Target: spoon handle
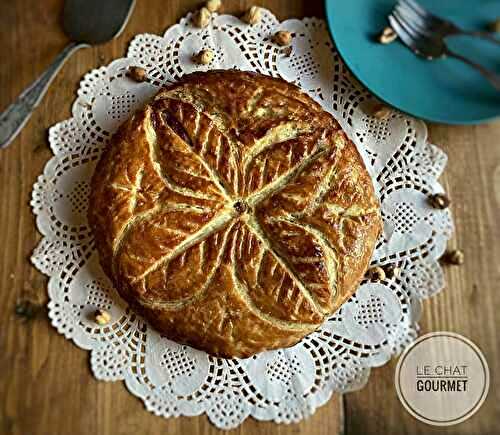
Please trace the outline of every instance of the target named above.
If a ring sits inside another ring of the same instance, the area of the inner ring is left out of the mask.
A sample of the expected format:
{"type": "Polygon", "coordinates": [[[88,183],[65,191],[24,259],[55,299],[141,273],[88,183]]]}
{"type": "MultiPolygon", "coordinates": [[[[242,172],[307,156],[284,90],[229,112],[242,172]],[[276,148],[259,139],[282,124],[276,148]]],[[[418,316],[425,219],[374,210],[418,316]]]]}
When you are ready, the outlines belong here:
{"type": "Polygon", "coordinates": [[[41,76],[37,79],[18,96],[14,102],[5,109],[0,115],[0,149],[7,147],[15,138],[40,102],[52,80],[70,55],[78,49],[85,45],[73,42],[67,45],[57,56],[49,67],[43,72],[41,76]]]}
{"type": "Polygon", "coordinates": [[[500,39],[493,33],[482,31],[461,31],[462,34],[481,38],[497,44],[500,45],[500,39]]]}
{"type": "Polygon", "coordinates": [[[497,91],[500,91],[500,76],[492,71],[462,55],[453,51],[446,49],[446,55],[462,61],[463,62],[474,68],[486,78],[492,85],[497,91]]]}

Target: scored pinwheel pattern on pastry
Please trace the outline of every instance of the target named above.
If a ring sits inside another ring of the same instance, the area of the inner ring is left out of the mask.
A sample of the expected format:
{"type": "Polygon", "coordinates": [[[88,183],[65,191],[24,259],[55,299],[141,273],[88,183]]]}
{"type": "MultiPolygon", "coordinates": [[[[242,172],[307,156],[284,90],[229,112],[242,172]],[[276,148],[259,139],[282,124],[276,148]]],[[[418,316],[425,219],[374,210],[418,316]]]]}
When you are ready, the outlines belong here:
{"type": "Polygon", "coordinates": [[[290,346],[315,329],[354,292],[367,267],[381,227],[378,204],[370,178],[355,147],[331,115],[295,87],[281,80],[240,71],[213,71],[189,76],[159,93],[145,109],[137,113],[121,127],[102,157],[93,179],[89,215],[103,267],[123,297],[168,337],[221,356],[249,356],[261,350],[290,346]]]}

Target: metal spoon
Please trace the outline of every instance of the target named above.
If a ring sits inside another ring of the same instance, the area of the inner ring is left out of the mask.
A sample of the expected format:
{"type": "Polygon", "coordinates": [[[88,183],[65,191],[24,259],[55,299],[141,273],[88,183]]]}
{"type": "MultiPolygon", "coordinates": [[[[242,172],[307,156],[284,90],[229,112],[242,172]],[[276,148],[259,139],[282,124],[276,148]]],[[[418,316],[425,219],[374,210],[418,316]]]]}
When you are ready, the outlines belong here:
{"type": "Polygon", "coordinates": [[[67,45],[40,77],[22,92],[17,98],[0,116],[0,149],[8,146],[18,134],[40,102],[52,80],[68,58],[78,49],[105,42],[119,35],[127,22],[136,0],[66,0],[64,7],[63,20],[64,31],[72,42],[67,45]]]}

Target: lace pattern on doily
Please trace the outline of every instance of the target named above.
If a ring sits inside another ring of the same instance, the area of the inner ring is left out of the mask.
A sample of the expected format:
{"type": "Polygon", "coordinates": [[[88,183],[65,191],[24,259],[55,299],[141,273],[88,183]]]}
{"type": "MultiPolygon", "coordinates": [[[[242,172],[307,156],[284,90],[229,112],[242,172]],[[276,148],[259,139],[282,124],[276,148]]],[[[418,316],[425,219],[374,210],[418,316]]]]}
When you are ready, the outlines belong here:
{"type": "Polygon", "coordinates": [[[82,80],[71,118],[50,128],[49,141],[54,154],[35,184],[31,202],[43,238],[31,257],[34,265],[49,277],[49,317],[58,331],[81,347],[91,351],[91,364],[94,375],[102,380],[123,380],[132,393],[142,398],[148,410],[164,417],[206,414],[216,426],[226,429],[236,427],[248,416],[278,422],[295,422],[311,414],[334,393],[361,388],[367,380],[370,367],[382,365],[416,338],[421,299],[431,296],[443,287],[443,273],[437,261],[453,229],[449,211],[432,209],[427,202],[428,194],[443,191],[437,180],[446,163],[446,156],[439,148],[427,142],[426,126],[421,122],[396,112],[383,121],[366,114],[362,107],[373,100],[369,93],[353,79],[341,61],[330,39],[323,21],[317,19],[289,20],[281,23],[266,10],[262,21],[252,27],[231,16],[215,14],[206,29],[192,27],[190,14],[161,35],[139,34],[131,43],[127,56],[89,73],[82,80]],[[377,245],[372,264],[396,264],[401,270],[399,277],[378,282],[363,282],[356,294],[317,331],[292,348],[269,352],[244,360],[218,359],[163,338],[125,306],[100,268],[86,216],[90,177],[105,145],[115,129],[161,87],[176,80],[184,74],[208,68],[238,68],[281,77],[300,86],[334,115],[357,145],[374,180],[382,205],[384,232],[377,245]],[[291,53],[271,43],[270,37],[278,28],[293,32],[291,53]],[[129,65],[139,65],[147,70],[149,82],[135,83],[124,76],[129,65]],[[193,64],[191,56],[203,48],[211,48],[216,54],[210,67],[193,64]],[[93,313],[98,308],[107,310],[113,318],[109,325],[99,326],[93,320],[93,313]]]}

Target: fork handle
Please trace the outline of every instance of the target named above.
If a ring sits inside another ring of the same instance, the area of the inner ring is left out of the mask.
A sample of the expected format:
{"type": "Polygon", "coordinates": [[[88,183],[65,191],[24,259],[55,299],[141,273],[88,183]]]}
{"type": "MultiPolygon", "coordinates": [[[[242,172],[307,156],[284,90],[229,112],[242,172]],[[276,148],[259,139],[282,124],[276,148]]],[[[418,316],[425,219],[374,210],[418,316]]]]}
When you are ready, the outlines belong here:
{"type": "Polygon", "coordinates": [[[461,30],[461,34],[474,37],[478,37],[489,41],[490,42],[500,45],[500,39],[499,39],[492,34],[493,33],[482,31],[467,31],[461,30]]]}
{"type": "Polygon", "coordinates": [[[462,61],[463,62],[474,68],[479,72],[487,79],[489,80],[491,84],[495,87],[495,89],[500,91],[500,76],[486,68],[478,63],[467,58],[462,55],[447,49],[446,51],[446,55],[462,61]]]}
{"type": "Polygon", "coordinates": [[[28,87],[17,97],[15,101],[6,108],[0,115],[0,149],[7,147],[14,139],[31,116],[34,110],[38,105],[45,94],[49,85],[54,77],[67,59],[75,50],[86,45],[74,42],[67,45],[58,55],[45,71],[28,87]]]}

